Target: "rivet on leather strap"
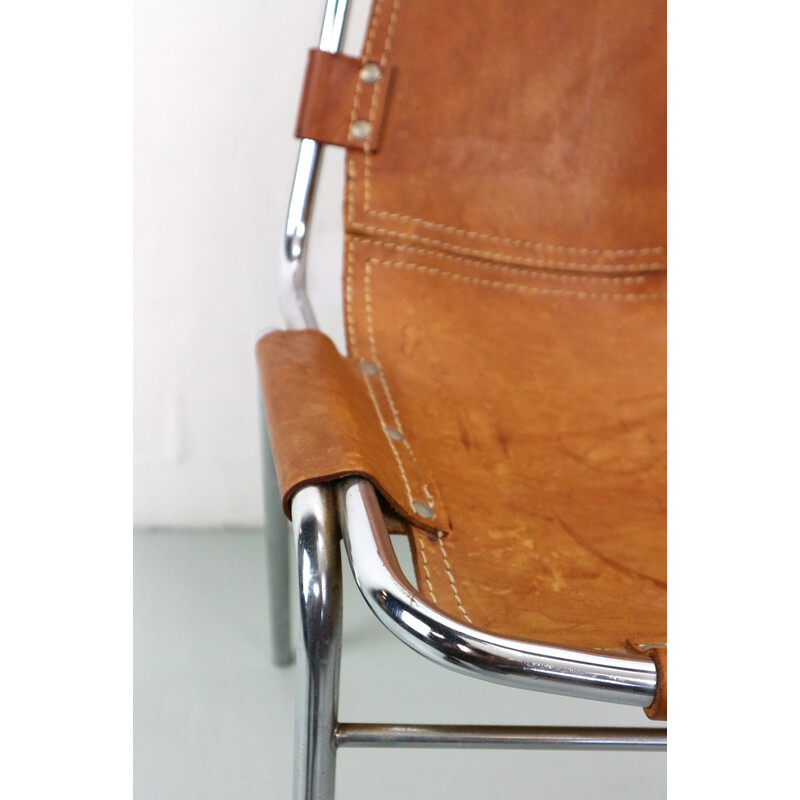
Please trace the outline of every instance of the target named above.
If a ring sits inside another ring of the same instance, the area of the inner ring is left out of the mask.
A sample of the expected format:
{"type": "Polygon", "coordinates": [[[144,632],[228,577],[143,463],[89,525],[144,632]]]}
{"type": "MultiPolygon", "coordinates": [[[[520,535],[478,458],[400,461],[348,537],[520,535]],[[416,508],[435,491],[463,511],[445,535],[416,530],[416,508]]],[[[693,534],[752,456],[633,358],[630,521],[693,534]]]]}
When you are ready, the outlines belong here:
{"type": "Polygon", "coordinates": [[[295,133],[298,138],[308,138],[325,143],[374,152],[379,149],[388,94],[393,73],[392,67],[382,68],[373,63],[364,64],[361,59],[311,49],[309,56],[295,133]]]}

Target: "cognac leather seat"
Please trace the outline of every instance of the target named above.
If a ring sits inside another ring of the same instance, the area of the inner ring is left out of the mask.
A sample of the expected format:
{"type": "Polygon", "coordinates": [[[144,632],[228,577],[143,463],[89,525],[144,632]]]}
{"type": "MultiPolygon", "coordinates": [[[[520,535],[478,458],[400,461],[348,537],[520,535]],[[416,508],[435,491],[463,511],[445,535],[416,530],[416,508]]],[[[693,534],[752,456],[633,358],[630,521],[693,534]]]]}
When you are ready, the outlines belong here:
{"type": "Polygon", "coordinates": [[[666,10],[662,0],[575,2],[566,15],[561,3],[377,1],[361,59],[317,55],[308,77],[298,133],[348,146],[345,273],[346,358],[318,331],[271,333],[257,345],[267,413],[285,507],[298,487],[351,474],[365,475],[376,485],[394,522],[410,536],[420,592],[443,611],[484,630],[566,646],[623,652],[649,647],[659,667],[659,696],[650,714],[663,718],[666,708],[666,10]]]}

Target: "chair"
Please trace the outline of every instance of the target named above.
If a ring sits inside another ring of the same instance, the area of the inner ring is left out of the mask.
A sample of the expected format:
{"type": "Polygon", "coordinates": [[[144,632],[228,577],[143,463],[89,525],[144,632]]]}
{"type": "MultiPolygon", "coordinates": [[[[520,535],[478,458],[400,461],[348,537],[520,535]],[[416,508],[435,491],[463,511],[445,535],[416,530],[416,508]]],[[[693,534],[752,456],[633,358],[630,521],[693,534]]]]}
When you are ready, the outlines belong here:
{"type": "Polygon", "coordinates": [[[265,411],[265,489],[276,662],[289,661],[285,513],[292,521],[298,564],[301,623],[298,647],[295,798],[332,798],[337,748],[351,746],[430,745],[624,749],[665,748],[665,728],[588,728],[357,724],[337,720],[341,598],[340,535],[361,593],[380,620],[407,645],[444,667],[509,686],[643,707],[651,719],[666,719],[666,156],[665,4],[660,0],[551,2],[375,0],[361,59],[338,54],[347,3],[328,0],[318,49],[310,53],[297,127],[301,145],[289,212],[282,286],[289,330],[268,333],[256,345],[265,411]],[[317,328],[304,288],[305,240],[319,151],[323,144],[347,147],[345,287],[346,357],[317,328]],[[388,533],[409,536],[418,588],[402,574],[388,533]]]}

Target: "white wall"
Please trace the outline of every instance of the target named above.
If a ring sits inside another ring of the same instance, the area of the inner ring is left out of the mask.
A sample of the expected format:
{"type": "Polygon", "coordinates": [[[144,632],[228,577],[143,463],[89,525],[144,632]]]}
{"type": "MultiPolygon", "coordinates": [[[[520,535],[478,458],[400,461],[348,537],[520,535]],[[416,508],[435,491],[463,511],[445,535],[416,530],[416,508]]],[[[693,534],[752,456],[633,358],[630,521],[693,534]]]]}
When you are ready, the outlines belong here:
{"type": "MultiPolygon", "coordinates": [[[[276,279],[287,200],[298,146],[292,134],[307,50],[317,42],[324,0],[134,0],[134,332],[134,524],[191,525],[258,524],[261,520],[255,342],[261,330],[282,325],[276,298],[276,279]]],[[[342,348],[341,293],[341,214],[344,154],[331,149],[326,155],[311,238],[309,292],[322,327],[342,348]]],[[[352,10],[345,50],[359,53],[369,4],[361,0],[352,10]]]]}

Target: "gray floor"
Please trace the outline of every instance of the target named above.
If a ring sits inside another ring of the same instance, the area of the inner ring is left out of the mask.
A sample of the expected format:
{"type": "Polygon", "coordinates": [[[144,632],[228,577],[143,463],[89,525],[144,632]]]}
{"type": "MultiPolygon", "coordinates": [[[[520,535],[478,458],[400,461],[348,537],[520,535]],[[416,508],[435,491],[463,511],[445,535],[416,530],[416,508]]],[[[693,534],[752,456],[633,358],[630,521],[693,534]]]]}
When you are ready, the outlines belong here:
{"type": "MultiPolygon", "coordinates": [[[[263,537],[258,530],[135,530],[134,537],[134,797],[138,800],[203,800],[207,798],[291,798],[292,767],[293,668],[274,668],[269,661],[263,537]]],[[[337,772],[337,799],[453,798],[490,800],[507,796],[561,798],[666,798],[666,755],[662,753],[574,753],[489,751],[347,750],[340,753],[337,772]]],[[[395,640],[368,612],[346,568],[340,714],[341,720],[461,723],[647,725],[641,710],[515,691],[457,675],[428,663],[395,640]]]]}

